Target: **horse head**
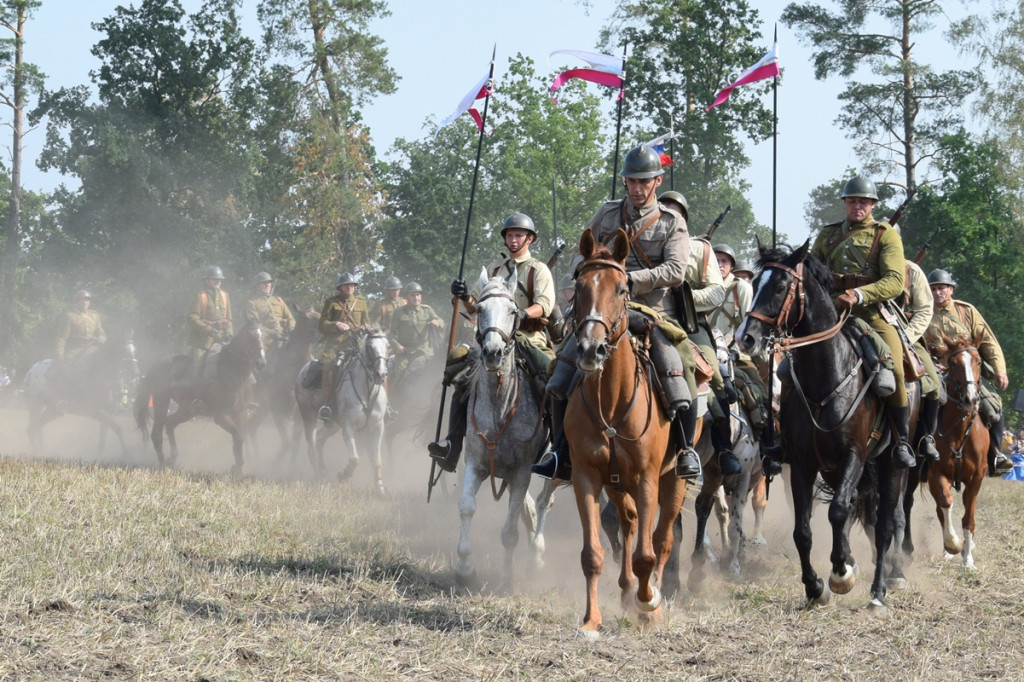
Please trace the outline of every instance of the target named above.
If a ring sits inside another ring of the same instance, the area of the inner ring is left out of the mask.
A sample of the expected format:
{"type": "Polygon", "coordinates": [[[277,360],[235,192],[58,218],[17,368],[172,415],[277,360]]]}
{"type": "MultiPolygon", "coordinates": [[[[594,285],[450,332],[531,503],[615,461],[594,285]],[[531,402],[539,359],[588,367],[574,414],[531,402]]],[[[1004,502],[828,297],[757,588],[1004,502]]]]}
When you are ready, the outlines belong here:
{"type": "Polygon", "coordinates": [[[223,349],[235,358],[234,364],[240,365],[248,365],[258,370],[264,369],[267,363],[266,347],[271,342],[269,335],[260,323],[252,321],[248,321],[223,349]]]}
{"type": "Polygon", "coordinates": [[[371,382],[375,385],[382,385],[387,378],[390,349],[390,343],[386,334],[377,328],[362,336],[360,350],[360,359],[371,382]]]}
{"type": "Polygon", "coordinates": [[[509,278],[493,277],[484,284],[477,302],[477,326],[476,339],[481,351],[482,362],[488,371],[498,371],[514,346],[514,336],[518,324],[517,307],[514,295],[516,283],[514,270],[509,278]]]}
{"type": "Polygon", "coordinates": [[[577,348],[577,366],[585,372],[601,371],[610,353],[627,329],[626,303],[628,296],[627,276],[625,262],[630,247],[628,237],[622,229],[618,229],[613,239],[611,249],[597,242],[589,228],[581,236],[579,250],[584,259],[577,268],[576,290],[574,308],[577,348]]]}
{"type": "Polygon", "coordinates": [[[978,349],[965,337],[950,339],[943,334],[942,339],[947,354],[945,362],[946,371],[944,379],[948,395],[960,404],[965,406],[976,405],[980,399],[980,386],[982,360],[978,349]]]}

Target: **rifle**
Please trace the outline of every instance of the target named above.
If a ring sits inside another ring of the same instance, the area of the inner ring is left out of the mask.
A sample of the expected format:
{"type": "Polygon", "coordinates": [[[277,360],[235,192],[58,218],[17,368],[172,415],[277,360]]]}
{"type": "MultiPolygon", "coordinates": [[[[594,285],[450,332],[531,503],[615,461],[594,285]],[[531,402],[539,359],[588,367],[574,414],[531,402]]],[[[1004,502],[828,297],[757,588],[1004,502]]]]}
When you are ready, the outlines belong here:
{"type": "Polygon", "coordinates": [[[920,264],[930,247],[931,243],[941,230],[941,225],[935,231],[922,245],[913,260],[914,264],[920,264]]]}
{"type": "Polygon", "coordinates": [[[909,191],[906,197],[889,220],[889,224],[895,226],[898,222],[906,208],[909,204],[917,192],[917,187],[915,187],[909,191]]]}
{"type": "Polygon", "coordinates": [[[551,256],[547,261],[547,267],[552,271],[558,260],[560,255],[566,246],[566,242],[562,240],[559,240],[556,247],[551,256]]]}
{"type": "Polygon", "coordinates": [[[720,213],[709,228],[703,239],[710,240],[714,233],[718,228],[727,214],[731,209],[731,204],[727,204],[725,210],[720,213]]]}

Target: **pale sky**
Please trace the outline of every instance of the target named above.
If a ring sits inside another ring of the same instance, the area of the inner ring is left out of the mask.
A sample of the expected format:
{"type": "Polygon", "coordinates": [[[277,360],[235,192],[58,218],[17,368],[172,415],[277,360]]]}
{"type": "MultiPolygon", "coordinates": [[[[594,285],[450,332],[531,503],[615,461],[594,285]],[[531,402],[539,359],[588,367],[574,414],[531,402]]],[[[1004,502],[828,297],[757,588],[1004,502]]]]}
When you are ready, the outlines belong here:
{"type": "MultiPolygon", "coordinates": [[[[497,45],[496,75],[498,90],[510,56],[520,52],[533,59],[543,73],[550,52],[557,49],[595,50],[598,33],[614,6],[613,0],[594,0],[590,13],[572,0],[520,0],[513,2],[490,0],[389,0],[392,16],[376,23],[373,30],[387,43],[391,65],[401,77],[396,94],[380,98],[363,113],[379,153],[384,155],[397,137],[420,140],[434,131],[423,127],[428,115],[438,121],[451,113],[463,95],[486,71],[492,50],[497,45]]],[[[833,123],[839,106],[836,96],[843,84],[837,81],[814,81],[809,50],[799,45],[793,32],[779,25],[779,54],[784,76],[779,88],[778,187],[778,231],[797,240],[809,234],[803,223],[803,207],[811,188],[841,174],[846,167],[858,165],[851,143],[833,123]]],[[[26,60],[38,65],[47,75],[48,88],[90,83],[87,74],[99,64],[89,51],[100,37],[89,25],[112,13],[116,5],[131,5],[125,0],[45,0],[27,28],[26,60]]],[[[772,222],[772,140],[747,147],[752,164],[745,175],[752,186],[750,197],[757,220],[770,227],[772,222]]],[[[33,164],[45,138],[41,128],[26,138],[24,180],[26,189],[50,190],[62,181],[58,175],[41,173],[33,164]]],[[[773,28],[787,1],[760,0],[754,4],[763,19],[764,52],[770,48],[773,28]]],[[[255,0],[245,0],[243,11],[247,30],[258,39],[259,28],[255,19],[255,0]]],[[[200,7],[200,0],[182,0],[187,12],[200,7]]],[[[609,120],[609,131],[613,132],[614,120],[609,120]]],[[[765,105],[772,106],[770,93],[765,105]]]]}

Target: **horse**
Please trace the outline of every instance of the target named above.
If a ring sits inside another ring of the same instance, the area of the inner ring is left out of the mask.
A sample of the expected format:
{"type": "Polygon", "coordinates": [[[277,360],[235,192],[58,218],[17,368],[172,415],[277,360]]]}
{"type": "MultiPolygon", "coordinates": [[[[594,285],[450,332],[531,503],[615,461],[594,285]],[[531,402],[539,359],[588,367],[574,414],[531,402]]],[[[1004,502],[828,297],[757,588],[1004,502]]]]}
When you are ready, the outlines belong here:
{"type": "Polygon", "coordinates": [[[240,475],[243,465],[243,430],[248,413],[252,374],[266,366],[266,333],[262,326],[248,322],[233,338],[218,351],[212,349],[206,358],[202,381],[197,387],[188,380],[192,359],[183,355],[165,358],[155,363],[140,381],[134,407],[136,424],[145,438],[148,431],[161,466],[174,466],[179,454],[175,436],[176,427],[198,415],[211,416],[215,423],[232,436],[234,462],[232,475],[240,475]],[[165,429],[170,446],[170,456],[165,458],[163,450],[163,434],[165,429]],[[178,405],[175,412],[168,414],[172,399],[178,405]],[[152,408],[152,430],[148,428],[152,408]]]}
{"type": "Polygon", "coordinates": [[[317,414],[321,392],[319,388],[307,388],[307,374],[313,370],[313,362],[309,362],[300,370],[295,387],[295,395],[304,427],[310,461],[315,471],[321,474],[325,471],[323,452],[326,441],[337,431],[341,431],[350,455],[347,465],[338,475],[338,480],[347,480],[352,476],[359,460],[357,436],[362,438],[373,460],[378,494],[385,495],[382,473],[381,447],[384,433],[384,421],[388,407],[388,399],[385,383],[388,375],[390,343],[386,335],[379,330],[359,332],[358,350],[348,356],[337,373],[334,389],[334,409],[330,420],[320,426],[317,414]]]}
{"type": "Polygon", "coordinates": [[[492,495],[497,502],[507,489],[509,493],[507,513],[501,532],[504,553],[498,591],[511,589],[513,581],[513,555],[519,540],[518,522],[521,516],[535,537],[535,508],[528,491],[532,476],[531,467],[547,439],[547,430],[544,424],[542,399],[535,391],[519,360],[515,337],[518,321],[515,293],[517,282],[514,270],[509,278],[494,277],[482,283],[476,311],[477,326],[476,341],[479,351],[471,371],[467,409],[470,428],[465,443],[465,468],[463,486],[459,501],[460,528],[455,575],[459,585],[473,586],[477,579],[472,557],[471,525],[476,509],[476,496],[484,480],[490,479],[492,495]],[[496,482],[502,480],[500,490],[496,482]]]}
{"type": "Polygon", "coordinates": [[[623,540],[618,584],[624,607],[630,592],[645,621],[658,617],[662,598],[659,586],[673,543],[673,521],[680,511],[688,485],[674,473],[669,419],[656,394],[648,361],[637,353],[628,331],[626,258],[631,247],[625,231],[618,229],[609,248],[597,243],[589,228],[582,234],[578,248],[584,260],[578,267],[574,313],[578,366],[584,378],[570,396],[565,417],[565,428],[573,464],[572,480],[583,531],[581,563],[587,586],[586,610],[579,631],[586,639],[597,639],[602,621],[598,597],[598,585],[605,554],[600,542],[600,496],[603,489],[616,507],[623,540]]]}
{"type": "Polygon", "coordinates": [[[927,478],[930,492],[936,503],[936,512],[942,529],[944,550],[948,557],[960,553],[963,569],[975,570],[973,554],[977,498],[988,469],[989,434],[979,414],[981,370],[982,361],[978,350],[967,339],[944,340],[949,352],[943,365],[947,368],[943,380],[949,400],[940,408],[939,425],[935,437],[940,460],[928,464],[927,478]],[[963,540],[958,537],[952,519],[953,490],[961,491],[965,511],[961,520],[963,540]]]}
{"type": "Polygon", "coordinates": [[[32,365],[25,377],[25,394],[29,413],[28,434],[32,450],[39,451],[42,445],[42,429],[45,424],[66,413],[78,414],[97,420],[100,425],[97,453],[103,453],[108,429],[115,433],[120,443],[123,455],[127,450],[121,428],[113,417],[121,406],[123,388],[138,377],[138,366],[133,336],[130,331],[121,341],[110,341],[87,349],[73,365],[65,367],[52,359],[41,360],[32,365]]]}
{"type": "MultiPolygon", "coordinates": [[[[854,510],[851,503],[866,462],[875,457],[878,468],[878,513],[874,536],[875,555],[882,558],[892,539],[897,494],[901,473],[892,466],[892,437],[882,424],[884,406],[861,371],[862,364],[852,342],[841,332],[846,316],[838,316],[831,298],[831,270],[809,254],[809,241],[789,255],[759,246],[762,271],[757,281],[751,308],[736,334],[740,349],[751,355],[764,350],[785,350],[793,384],[780,412],[780,424],[790,470],[795,518],[794,539],[799,554],[806,597],[811,604],[826,603],[831,597],[810,563],[811,536],[810,517],[817,476],[832,492],[828,515],[833,535],[829,587],[832,593],[845,594],[854,587],[856,572],[848,540],[848,523],[854,510]]],[[[885,610],[886,561],[876,561],[869,608],[885,610]]]]}
{"type": "Polygon", "coordinates": [[[257,432],[260,425],[268,415],[272,418],[280,439],[279,462],[291,451],[293,465],[301,435],[299,419],[295,418],[297,411],[294,388],[295,378],[301,368],[310,360],[311,346],[317,337],[319,313],[312,308],[300,311],[296,318],[296,324],[285,342],[268,353],[267,367],[260,374],[254,390],[254,399],[258,406],[252,413],[247,424],[247,433],[254,452],[257,452],[257,432]],[[290,434],[288,425],[292,421],[290,434]]]}

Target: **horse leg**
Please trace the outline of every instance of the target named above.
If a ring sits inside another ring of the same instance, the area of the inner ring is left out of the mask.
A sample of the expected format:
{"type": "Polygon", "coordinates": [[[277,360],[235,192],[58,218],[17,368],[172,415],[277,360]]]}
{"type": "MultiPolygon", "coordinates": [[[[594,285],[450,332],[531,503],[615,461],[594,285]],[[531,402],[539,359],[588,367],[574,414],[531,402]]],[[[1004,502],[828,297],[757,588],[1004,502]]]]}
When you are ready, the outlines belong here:
{"type": "Polygon", "coordinates": [[[763,532],[763,525],[764,515],[767,505],[766,479],[763,472],[759,469],[752,477],[753,484],[752,485],[751,506],[754,514],[754,523],[752,536],[750,542],[755,545],[763,545],[767,542],[763,532]]]}
{"type": "Polygon", "coordinates": [[[660,606],[662,597],[660,591],[652,579],[657,563],[657,558],[654,547],[653,534],[658,512],[658,480],[660,463],[654,463],[655,470],[647,472],[646,477],[642,475],[635,502],[637,524],[635,548],[632,557],[633,571],[639,581],[634,599],[637,607],[643,612],[650,613],[656,611],[660,606]]]}
{"type": "MultiPolygon", "coordinates": [[[[594,640],[598,638],[602,620],[599,604],[598,591],[599,578],[603,569],[604,551],[600,541],[600,502],[601,486],[599,474],[593,471],[585,471],[578,465],[573,472],[573,486],[583,533],[583,548],[581,552],[581,566],[585,577],[587,594],[585,614],[579,632],[585,639],[594,640]]],[[[623,561],[623,566],[629,562],[623,561]]]]}
{"type": "Polygon", "coordinates": [[[158,458],[158,462],[161,467],[172,464],[165,461],[165,457],[163,451],[163,443],[164,431],[168,415],[170,397],[165,391],[152,395],[153,407],[153,421],[150,433],[150,438],[156,452],[158,458]]]}
{"type": "Polygon", "coordinates": [[[883,610],[886,608],[885,599],[887,588],[886,574],[887,570],[886,554],[892,544],[895,512],[898,501],[898,491],[901,485],[904,485],[906,472],[896,469],[892,463],[892,458],[881,457],[878,462],[879,472],[878,476],[879,488],[878,521],[875,532],[875,550],[878,557],[875,566],[874,578],[872,582],[870,608],[883,610]]]}
{"type": "Polygon", "coordinates": [[[455,576],[458,584],[464,587],[474,587],[477,579],[477,574],[471,558],[472,548],[470,529],[476,509],[476,496],[485,477],[485,473],[466,452],[464,484],[459,503],[460,527],[460,535],[457,547],[458,557],[455,568],[455,576]]]}
{"type": "Polygon", "coordinates": [[[369,426],[366,433],[367,447],[372,456],[375,473],[375,482],[377,493],[382,497],[386,496],[386,490],[383,483],[383,471],[382,452],[384,436],[384,422],[382,418],[369,426]]]}
{"type": "Polygon", "coordinates": [[[799,462],[792,462],[790,475],[795,519],[793,537],[800,558],[802,579],[807,599],[812,603],[823,604],[829,601],[830,593],[826,591],[823,581],[816,574],[810,560],[810,555],[812,544],[812,534],[810,524],[811,506],[813,502],[813,488],[816,472],[805,467],[799,462]]]}
{"type": "Polygon", "coordinates": [[[891,540],[886,550],[887,572],[886,583],[888,589],[900,590],[906,588],[907,580],[903,570],[903,553],[901,548],[904,541],[906,529],[909,525],[905,510],[904,499],[907,493],[907,485],[911,472],[907,470],[895,470],[893,474],[896,487],[894,491],[893,517],[891,540]]]}
{"type": "Polygon", "coordinates": [[[705,477],[701,490],[694,503],[694,511],[696,518],[696,527],[694,539],[694,547],[691,557],[691,567],[688,579],[688,587],[691,592],[697,593],[701,591],[703,582],[706,576],[704,568],[707,558],[707,545],[705,541],[707,526],[721,481],[720,475],[713,475],[709,470],[705,470],[705,477]]]}
{"type": "MultiPolygon", "coordinates": [[[[341,426],[342,436],[349,454],[349,458],[344,469],[338,475],[338,481],[346,481],[351,479],[358,464],[359,458],[354,429],[347,422],[341,426]]],[[[318,444],[320,444],[320,454],[322,460],[322,442],[318,437],[318,444]]]]}
{"type": "Polygon", "coordinates": [[[235,462],[231,470],[231,474],[236,476],[241,474],[243,467],[243,447],[244,439],[241,430],[231,418],[224,414],[219,414],[214,417],[215,423],[230,434],[232,438],[233,454],[235,462]]]}
{"type": "Polygon", "coordinates": [[[851,502],[856,492],[857,484],[863,471],[863,464],[859,459],[856,452],[849,450],[847,454],[846,462],[839,485],[829,506],[828,518],[832,529],[833,539],[830,559],[832,570],[829,579],[829,587],[832,592],[838,594],[846,594],[854,587],[856,575],[850,553],[848,538],[848,521],[850,520],[851,502]]]}
{"type": "Polygon", "coordinates": [[[912,535],[912,510],[914,502],[914,494],[920,486],[921,477],[925,470],[923,461],[919,461],[916,467],[912,468],[909,472],[906,489],[903,495],[902,502],[904,521],[903,539],[900,545],[906,562],[911,562],[913,558],[914,546],[912,535]]]}
{"type": "Polygon", "coordinates": [[[719,485],[715,491],[712,501],[712,508],[715,513],[718,523],[720,534],[720,540],[722,544],[722,551],[727,554],[729,550],[728,530],[730,523],[729,505],[727,499],[727,494],[723,485],[719,485]]]}
{"type": "MultiPolygon", "coordinates": [[[[975,467],[972,476],[967,480],[962,495],[962,500],[964,507],[964,512],[961,522],[963,533],[963,545],[961,551],[962,567],[970,572],[976,569],[973,555],[975,530],[975,515],[978,497],[984,478],[984,474],[979,468],[975,467]]],[[[978,450],[982,457],[987,456],[987,447],[978,450]]]]}
{"type": "Polygon", "coordinates": [[[670,467],[669,471],[662,475],[659,486],[659,512],[657,525],[654,531],[653,539],[656,556],[656,579],[655,584],[661,585],[664,592],[664,579],[666,567],[675,545],[675,520],[679,517],[689,482],[678,478],[670,467]]]}
{"type": "Polygon", "coordinates": [[[532,473],[528,468],[516,474],[510,482],[508,508],[506,519],[501,531],[501,537],[504,553],[501,576],[498,591],[504,593],[513,589],[513,563],[514,553],[519,541],[519,522],[525,511],[525,502],[532,473]]]}
{"type": "Polygon", "coordinates": [[[624,610],[628,610],[634,601],[630,597],[635,594],[636,577],[634,566],[635,547],[637,543],[637,533],[638,523],[636,502],[633,498],[624,492],[615,490],[610,486],[606,486],[605,491],[615,510],[621,531],[622,541],[618,583],[620,590],[620,604],[624,610]]]}
{"type": "Polygon", "coordinates": [[[944,472],[940,472],[937,462],[929,473],[929,488],[936,505],[936,512],[943,534],[943,543],[945,558],[949,558],[960,553],[962,549],[962,543],[953,525],[952,516],[953,493],[951,482],[944,472]]]}
{"type": "Polygon", "coordinates": [[[673,538],[671,551],[662,572],[662,588],[666,597],[673,598],[678,593],[680,585],[679,562],[683,534],[682,519],[682,514],[678,512],[672,522],[673,526],[673,538]]]}
{"type": "Polygon", "coordinates": [[[621,533],[617,509],[613,503],[604,495],[601,500],[600,524],[609,540],[609,544],[614,561],[619,562],[623,554],[622,550],[621,533]]]}
{"type": "Polygon", "coordinates": [[[729,548],[727,553],[728,559],[726,566],[726,575],[734,580],[741,577],[742,558],[744,550],[745,539],[743,519],[743,512],[746,505],[748,491],[750,486],[750,473],[748,468],[729,482],[730,520],[728,531],[729,548]]]}
{"type": "Polygon", "coordinates": [[[533,568],[538,571],[544,567],[543,555],[546,548],[544,530],[548,516],[554,504],[554,493],[558,483],[553,479],[546,479],[541,491],[538,496],[535,503],[536,515],[535,528],[532,541],[533,551],[533,568]]]}

